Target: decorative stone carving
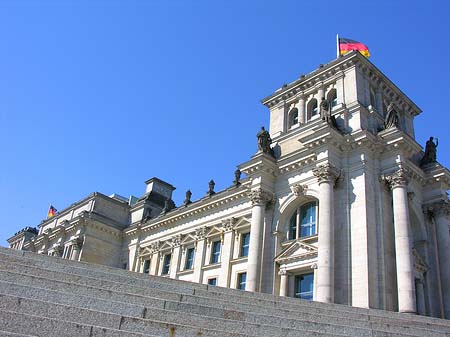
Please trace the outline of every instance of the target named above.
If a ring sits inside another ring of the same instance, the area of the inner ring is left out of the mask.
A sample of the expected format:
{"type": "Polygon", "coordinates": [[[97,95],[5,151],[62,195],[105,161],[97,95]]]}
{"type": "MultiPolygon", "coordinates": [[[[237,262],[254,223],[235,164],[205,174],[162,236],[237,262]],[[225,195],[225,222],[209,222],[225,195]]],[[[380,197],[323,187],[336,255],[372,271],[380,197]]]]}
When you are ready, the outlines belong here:
{"type": "Polygon", "coordinates": [[[73,247],[74,251],[76,249],[80,250],[82,248],[83,242],[83,238],[80,237],[75,239],[72,242],[73,247]]]}
{"type": "Polygon", "coordinates": [[[296,197],[303,196],[306,194],[308,187],[306,185],[302,185],[297,183],[297,184],[292,185],[291,188],[292,191],[296,197]]]}
{"type": "Polygon", "coordinates": [[[248,192],[248,196],[251,201],[252,205],[265,205],[269,202],[273,200],[273,194],[267,191],[265,191],[261,189],[256,189],[258,190],[251,190],[248,192]]]}
{"type": "Polygon", "coordinates": [[[166,199],[164,205],[164,207],[161,212],[160,216],[164,215],[170,211],[171,210],[175,208],[175,203],[170,199],[166,199]]]}
{"type": "Polygon", "coordinates": [[[392,189],[401,186],[405,186],[409,183],[410,173],[404,168],[400,168],[400,169],[389,175],[384,175],[382,176],[382,180],[392,189]]]}
{"type": "Polygon", "coordinates": [[[209,188],[206,195],[211,196],[216,193],[214,190],[215,184],[214,180],[211,179],[208,184],[209,188]]]}
{"type": "Polygon", "coordinates": [[[384,127],[386,129],[388,129],[395,126],[396,127],[398,127],[399,119],[398,114],[393,103],[390,103],[387,109],[387,113],[385,118],[384,127]]]}
{"type": "Polygon", "coordinates": [[[183,204],[185,207],[191,203],[192,203],[191,199],[192,193],[190,190],[187,190],[185,194],[185,199],[183,203],[183,204]]]}
{"type": "Polygon", "coordinates": [[[279,276],[283,275],[287,275],[287,271],[284,269],[280,269],[278,273],[278,275],[281,275],[279,276]]]}
{"type": "Polygon", "coordinates": [[[258,151],[269,154],[273,157],[274,157],[274,153],[272,148],[270,146],[272,142],[272,140],[268,131],[266,131],[264,127],[261,127],[261,130],[257,133],[258,147],[258,151]]]}
{"type": "Polygon", "coordinates": [[[148,206],[144,208],[143,216],[142,218],[142,222],[144,223],[150,220],[151,219],[151,215],[152,209],[148,206]]]}
{"type": "Polygon", "coordinates": [[[233,217],[229,219],[227,219],[222,221],[222,225],[224,232],[227,232],[233,230],[235,223],[236,225],[237,220],[233,217]]]}
{"type": "Polygon", "coordinates": [[[241,172],[238,168],[234,173],[235,179],[233,182],[234,186],[239,187],[237,186],[241,185],[240,180],[241,176],[241,172]]]}
{"type": "Polygon", "coordinates": [[[318,168],[313,169],[313,173],[318,179],[319,184],[326,182],[330,182],[335,183],[337,179],[339,179],[341,175],[339,170],[333,166],[329,163],[327,163],[327,164],[316,167],[318,168]]]}
{"type": "Polygon", "coordinates": [[[172,247],[177,247],[181,245],[181,240],[182,236],[181,235],[177,235],[171,238],[171,243],[172,247]]]}
{"type": "Polygon", "coordinates": [[[310,268],[313,269],[317,269],[318,268],[317,263],[313,263],[310,268]]]}
{"type": "Polygon", "coordinates": [[[423,274],[428,271],[428,267],[424,260],[417,251],[417,250],[413,248],[412,250],[414,261],[414,268],[419,274],[423,274]]]}
{"type": "Polygon", "coordinates": [[[207,227],[200,227],[195,230],[195,235],[194,235],[197,240],[201,240],[205,238],[206,236],[207,227]]]}
{"type": "Polygon", "coordinates": [[[158,242],[155,242],[151,244],[150,244],[149,248],[151,252],[151,253],[155,253],[159,251],[160,249],[161,244],[160,241],[156,241],[158,242]]]}
{"type": "Polygon", "coordinates": [[[424,155],[421,160],[420,165],[422,167],[428,164],[437,162],[436,161],[437,153],[438,140],[436,137],[436,143],[434,143],[433,139],[435,138],[431,137],[430,138],[426,143],[425,151],[424,155]]]}
{"type": "Polygon", "coordinates": [[[440,216],[450,217],[450,201],[441,200],[430,204],[428,204],[423,207],[423,212],[424,210],[425,215],[434,218],[440,216]]]}

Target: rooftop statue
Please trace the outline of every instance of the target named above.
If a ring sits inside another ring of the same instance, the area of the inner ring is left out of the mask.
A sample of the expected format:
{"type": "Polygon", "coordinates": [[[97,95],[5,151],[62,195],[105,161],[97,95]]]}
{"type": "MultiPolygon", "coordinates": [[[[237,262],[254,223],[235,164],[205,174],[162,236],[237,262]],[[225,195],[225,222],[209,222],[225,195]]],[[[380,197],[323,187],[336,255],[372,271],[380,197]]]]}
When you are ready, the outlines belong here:
{"type": "Polygon", "coordinates": [[[261,130],[257,133],[258,147],[258,151],[263,151],[261,152],[266,153],[272,156],[274,156],[273,150],[270,146],[272,142],[272,140],[268,131],[263,127],[261,127],[261,130]]]}
{"type": "Polygon", "coordinates": [[[386,129],[388,129],[394,126],[397,127],[398,127],[399,117],[398,119],[398,114],[394,107],[394,103],[390,103],[387,109],[387,113],[385,118],[384,127],[386,129]]]}
{"type": "Polygon", "coordinates": [[[436,137],[436,143],[434,143],[434,139],[435,138],[431,137],[430,138],[426,143],[425,151],[424,155],[421,160],[420,165],[421,166],[436,162],[437,154],[438,139],[436,137]]]}

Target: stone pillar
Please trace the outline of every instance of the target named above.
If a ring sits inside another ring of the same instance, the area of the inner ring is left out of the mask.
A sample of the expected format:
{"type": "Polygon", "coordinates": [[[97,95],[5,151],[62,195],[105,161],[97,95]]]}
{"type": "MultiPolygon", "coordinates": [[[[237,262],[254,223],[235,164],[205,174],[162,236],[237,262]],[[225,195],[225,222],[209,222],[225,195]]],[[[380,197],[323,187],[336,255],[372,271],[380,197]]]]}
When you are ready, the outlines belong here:
{"type": "Polygon", "coordinates": [[[394,225],[395,237],[395,244],[397,276],[398,300],[399,312],[408,313],[416,313],[416,304],[415,287],[412,246],[412,241],[409,214],[408,198],[407,193],[407,187],[409,174],[405,169],[401,168],[389,176],[384,178],[392,190],[393,202],[394,225]]]}
{"type": "Polygon", "coordinates": [[[287,297],[288,295],[289,283],[289,279],[288,274],[286,270],[280,270],[278,274],[280,275],[280,291],[279,296],[287,297]]]}
{"type": "Polygon", "coordinates": [[[327,164],[320,166],[313,170],[313,174],[318,178],[319,188],[318,245],[317,282],[317,301],[327,303],[334,303],[334,231],[333,208],[333,188],[338,172],[332,165],[327,164]]]}
{"type": "Polygon", "coordinates": [[[298,114],[299,122],[301,125],[305,123],[306,121],[306,114],[305,103],[305,99],[304,95],[300,95],[299,97],[298,110],[298,114]]]}
{"type": "Polygon", "coordinates": [[[440,201],[431,205],[429,209],[434,220],[436,230],[436,234],[440,275],[440,281],[443,299],[444,312],[444,316],[446,319],[450,319],[450,240],[449,227],[450,223],[449,219],[450,211],[450,203],[447,201],[440,201]]]}
{"type": "Polygon", "coordinates": [[[249,191],[249,197],[252,203],[252,214],[250,232],[249,254],[248,258],[247,269],[246,291],[259,291],[261,266],[262,246],[262,240],[264,225],[264,218],[266,205],[272,198],[271,194],[261,189],[249,191]]]}
{"type": "Polygon", "coordinates": [[[318,106],[320,106],[320,103],[323,97],[325,97],[325,89],[322,87],[321,86],[318,90],[318,96],[317,100],[318,102],[318,106]]]}
{"type": "Polygon", "coordinates": [[[230,273],[230,261],[232,256],[233,248],[233,227],[235,220],[233,217],[232,219],[228,219],[224,221],[223,226],[221,254],[221,265],[219,278],[218,285],[222,287],[229,287],[230,273]]]}
{"type": "Polygon", "coordinates": [[[415,282],[417,298],[417,310],[418,314],[422,315],[426,315],[425,297],[423,280],[421,279],[416,279],[415,282]]]}
{"type": "Polygon", "coordinates": [[[77,238],[79,239],[76,239],[72,245],[73,245],[73,249],[70,260],[79,261],[81,249],[83,244],[83,239],[81,238],[77,238]]]}
{"type": "Polygon", "coordinates": [[[194,269],[192,278],[192,282],[202,283],[202,279],[203,275],[202,268],[204,263],[205,249],[205,243],[206,227],[203,227],[196,230],[196,235],[195,233],[196,241],[195,246],[194,269]]]}
{"type": "Polygon", "coordinates": [[[181,248],[180,244],[181,236],[177,236],[172,238],[172,248],[173,246],[170,265],[169,276],[171,278],[176,279],[177,273],[179,268],[179,264],[181,252],[181,248]]]}
{"type": "Polygon", "coordinates": [[[160,242],[156,242],[150,245],[150,249],[152,253],[151,255],[150,266],[149,274],[152,275],[158,275],[159,256],[159,252],[160,242]]]}

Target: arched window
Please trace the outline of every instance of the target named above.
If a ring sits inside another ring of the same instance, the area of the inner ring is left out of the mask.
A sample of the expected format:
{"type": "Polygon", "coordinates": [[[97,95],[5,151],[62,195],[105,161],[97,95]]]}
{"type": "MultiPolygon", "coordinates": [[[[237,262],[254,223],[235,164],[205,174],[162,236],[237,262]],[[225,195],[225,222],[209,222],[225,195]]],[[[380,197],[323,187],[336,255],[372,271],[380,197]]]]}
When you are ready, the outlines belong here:
{"type": "Polygon", "coordinates": [[[316,99],[314,98],[310,100],[307,107],[307,112],[308,120],[309,120],[313,117],[317,115],[318,115],[318,104],[316,99]]]}
{"type": "Polygon", "coordinates": [[[333,109],[333,107],[337,106],[337,93],[336,89],[331,89],[327,96],[327,99],[330,109],[333,109]]]}
{"type": "Polygon", "coordinates": [[[289,111],[289,120],[288,127],[290,128],[295,125],[298,124],[298,109],[294,107],[294,108],[289,111]]]}
{"type": "Polygon", "coordinates": [[[289,220],[289,227],[288,238],[289,240],[315,235],[317,226],[317,201],[313,201],[302,205],[295,210],[294,213],[289,220]]]}

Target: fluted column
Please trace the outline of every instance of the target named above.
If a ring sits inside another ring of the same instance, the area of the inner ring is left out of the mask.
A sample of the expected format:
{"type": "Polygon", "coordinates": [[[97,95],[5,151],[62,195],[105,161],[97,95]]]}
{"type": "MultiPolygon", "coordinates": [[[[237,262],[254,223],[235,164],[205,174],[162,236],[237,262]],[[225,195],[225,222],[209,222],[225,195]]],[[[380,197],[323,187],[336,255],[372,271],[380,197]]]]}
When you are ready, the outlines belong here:
{"type": "Polygon", "coordinates": [[[423,280],[421,279],[416,279],[415,282],[417,297],[417,312],[421,315],[426,315],[425,299],[424,288],[423,280]]]}
{"type": "Polygon", "coordinates": [[[83,239],[81,238],[79,238],[75,240],[73,244],[73,249],[70,260],[79,261],[81,249],[83,244],[83,239]]]}
{"type": "Polygon", "coordinates": [[[280,270],[278,274],[280,275],[280,291],[279,295],[285,297],[287,297],[288,296],[289,280],[288,274],[286,270],[280,270]]]}
{"type": "Polygon", "coordinates": [[[150,263],[150,267],[149,274],[152,275],[156,275],[158,274],[159,260],[159,253],[160,243],[159,241],[150,245],[151,256],[150,263]]]}
{"type": "Polygon", "coordinates": [[[429,208],[430,211],[435,223],[437,243],[441,285],[443,298],[444,312],[445,318],[450,319],[450,243],[449,226],[450,222],[449,218],[450,214],[450,203],[447,201],[440,201],[433,204],[429,208]]]}
{"type": "Polygon", "coordinates": [[[412,241],[409,214],[407,187],[409,175],[405,169],[402,168],[385,178],[388,185],[392,190],[394,221],[396,260],[397,276],[398,298],[399,312],[410,313],[416,313],[416,306],[415,285],[412,248],[412,241]]]}
{"type": "Polygon", "coordinates": [[[205,243],[206,227],[202,227],[197,229],[195,234],[196,240],[195,246],[194,269],[192,278],[192,282],[202,283],[202,276],[203,278],[202,268],[204,263],[205,249],[205,243]]]}
{"type": "Polygon", "coordinates": [[[220,274],[218,282],[218,285],[224,287],[229,287],[230,265],[230,261],[232,256],[233,246],[233,228],[235,220],[233,217],[232,219],[228,219],[224,221],[223,226],[221,254],[221,267],[220,274]]]}
{"type": "Polygon", "coordinates": [[[170,265],[169,276],[169,277],[174,279],[176,278],[179,267],[179,263],[181,250],[180,241],[181,240],[180,236],[177,236],[172,238],[172,247],[173,247],[170,265]]]}
{"type": "Polygon", "coordinates": [[[249,197],[252,203],[252,213],[250,233],[249,253],[247,266],[247,270],[246,291],[259,291],[261,263],[262,247],[262,240],[264,225],[264,218],[266,205],[268,201],[272,200],[272,194],[261,189],[249,191],[249,197]]]}
{"type": "Polygon", "coordinates": [[[317,301],[321,302],[330,303],[334,302],[334,232],[333,209],[333,192],[334,184],[339,171],[331,165],[328,164],[320,166],[313,170],[313,174],[318,178],[319,188],[319,208],[318,241],[317,283],[317,301]]]}

